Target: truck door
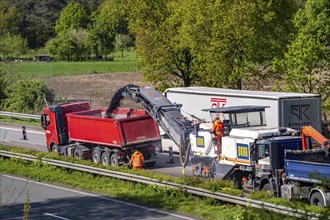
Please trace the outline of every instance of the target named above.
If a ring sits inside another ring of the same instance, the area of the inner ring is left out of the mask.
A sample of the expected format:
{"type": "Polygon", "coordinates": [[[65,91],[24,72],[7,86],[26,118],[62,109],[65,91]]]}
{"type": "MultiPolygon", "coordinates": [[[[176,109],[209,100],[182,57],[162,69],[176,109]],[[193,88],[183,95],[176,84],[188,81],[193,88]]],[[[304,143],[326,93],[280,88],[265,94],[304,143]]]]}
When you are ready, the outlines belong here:
{"type": "Polygon", "coordinates": [[[54,141],[52,136],[54,135],[55,127],[53,123],[51,123],[50,116],[49,114],[43,114],[41,117],[41,127],[45,129],[46,137],[46,139],[48,150],[50,146],[50,144],[53,140],[54,141]]]}
{"type": "Polygon", "coordinates": [[[259,140],[261,141],[257,141],[255,147],[255,159],[258,165],[261,166],[270,165],[269,158],[269,141],[267,140],[259,140]]]}

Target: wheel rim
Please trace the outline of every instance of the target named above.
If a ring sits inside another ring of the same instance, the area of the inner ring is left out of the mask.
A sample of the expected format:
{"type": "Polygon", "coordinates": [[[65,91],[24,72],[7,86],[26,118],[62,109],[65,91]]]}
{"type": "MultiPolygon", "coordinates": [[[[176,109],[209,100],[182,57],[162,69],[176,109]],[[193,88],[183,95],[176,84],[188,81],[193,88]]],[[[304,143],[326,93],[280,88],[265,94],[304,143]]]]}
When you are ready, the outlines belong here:
{"type": "Polygon", "coordinates": [[[93,151],[93,161],[94,163],[98,163],[99,162],[99,158],[97,152],[95,151],[93,151]]]}
{"type": "Polygon", "coordinates": [[[117,158],[113,155],[111,157],[111,165],[114,166],[118,166],[118,162],[117,158]]]}
{"type": "Polygon", "coordinates": [[[325,203],[325,201],[324,201],[322,196],[321,193],[317,192],[316,192],[312,194],[311,199],[311,205],[313,205],[323,207],[325,203]]]}
{"type": "Polygon", "coordinates": [[[108,157],[106,153],[105,152],[102,156],[102,164],[106,166],[109,165],[109,161],[108,157]]]}
{"type": "Polygon", "coordinates": [[[58,153],[58,150],[56,145],[55,144],[52,148],[52,152],[57,153],[58,153]]]}

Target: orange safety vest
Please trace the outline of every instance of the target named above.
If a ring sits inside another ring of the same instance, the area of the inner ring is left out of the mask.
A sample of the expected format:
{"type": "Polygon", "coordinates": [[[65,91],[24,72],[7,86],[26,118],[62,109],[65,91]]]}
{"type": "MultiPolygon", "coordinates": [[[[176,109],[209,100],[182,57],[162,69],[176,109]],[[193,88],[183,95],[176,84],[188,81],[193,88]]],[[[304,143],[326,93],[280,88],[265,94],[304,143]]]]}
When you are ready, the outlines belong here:
{"type": "Polygon", "coordinates": [[[144,162],[144,158],[143,154],[138,151],[135,151],[132,155],[131,159],[130,161],[134,168],[135,167],[142,167],[144,162]]]}
{"type": "Polygon", "coordinates": [[[211,132],[215,132],[217,134],[215,135],[219,135],[223,136],[224,129],[224,125],[221,121],[221,119],[220,121],[219,119],[215,121],[213,125],[213,127],[211,131],[211,132]]]}

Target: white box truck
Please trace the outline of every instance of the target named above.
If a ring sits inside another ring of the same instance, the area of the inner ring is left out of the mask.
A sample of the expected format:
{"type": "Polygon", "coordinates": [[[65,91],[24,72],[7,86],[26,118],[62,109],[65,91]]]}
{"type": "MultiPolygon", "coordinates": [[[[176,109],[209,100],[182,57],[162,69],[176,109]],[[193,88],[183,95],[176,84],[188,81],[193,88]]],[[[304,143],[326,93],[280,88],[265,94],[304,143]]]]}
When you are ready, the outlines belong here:
{"type": "Polygon", "coordinates": [[[182,104],[182,114],[191,118],[189,114],[191,114],[203,119],[211,120],[209,113],[201,109],[223,107],[240,106],[244,105],[265,106],[269,106],[266,110],[266,122],[268,127],[287,127],[295,129],[299,129],[303,126],[311,125],[320,132],[321,130],[321,99],[320,95],[316,94],[291,93],[241,90],[203,87],[181,87],[177,88],[170,88],[165,91],[164,94],[172,103],[182,104]]]}

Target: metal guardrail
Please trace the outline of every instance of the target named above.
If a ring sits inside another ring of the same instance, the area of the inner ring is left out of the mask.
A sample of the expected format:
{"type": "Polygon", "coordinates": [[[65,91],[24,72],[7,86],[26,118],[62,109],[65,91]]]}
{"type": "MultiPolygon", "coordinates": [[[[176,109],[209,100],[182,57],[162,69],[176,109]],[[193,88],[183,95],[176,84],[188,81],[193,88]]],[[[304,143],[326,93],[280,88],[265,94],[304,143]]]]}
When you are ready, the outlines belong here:
{"type": "Polygon", "coordinates": [[[163,187],[167,187],[175,189],[182,190],[195,195],[207,197],[216,199],[222,201],[255,208],[262,209],[295,217],[299,218],[312,219],[318,219],[324,217],[322,215],[292,208],[273,204],[247,198],[216,192],[211,191],[195,187],[169,182],[161,181],[142,176],[137,175],[118,172],[79,164],[44,158],[38,159],[34,156],[0,150],[0,155],[6,157],[13,158],[17,158],[25,160],[32,161],[41,160],[41,162],[56,166],[89,173],[94,174],[101,175],[124,180],[141,183],[155,185],[163,187]]]}
{"type": "Polygon", "coordinates": [[[20,113],[8,112],[4,111],[0,111],[0,116],[6,116],[14,118],[23,118],[33,120],[40,120],[41,118],[41,116],[39,115],[28,114],[20,113]]]}

